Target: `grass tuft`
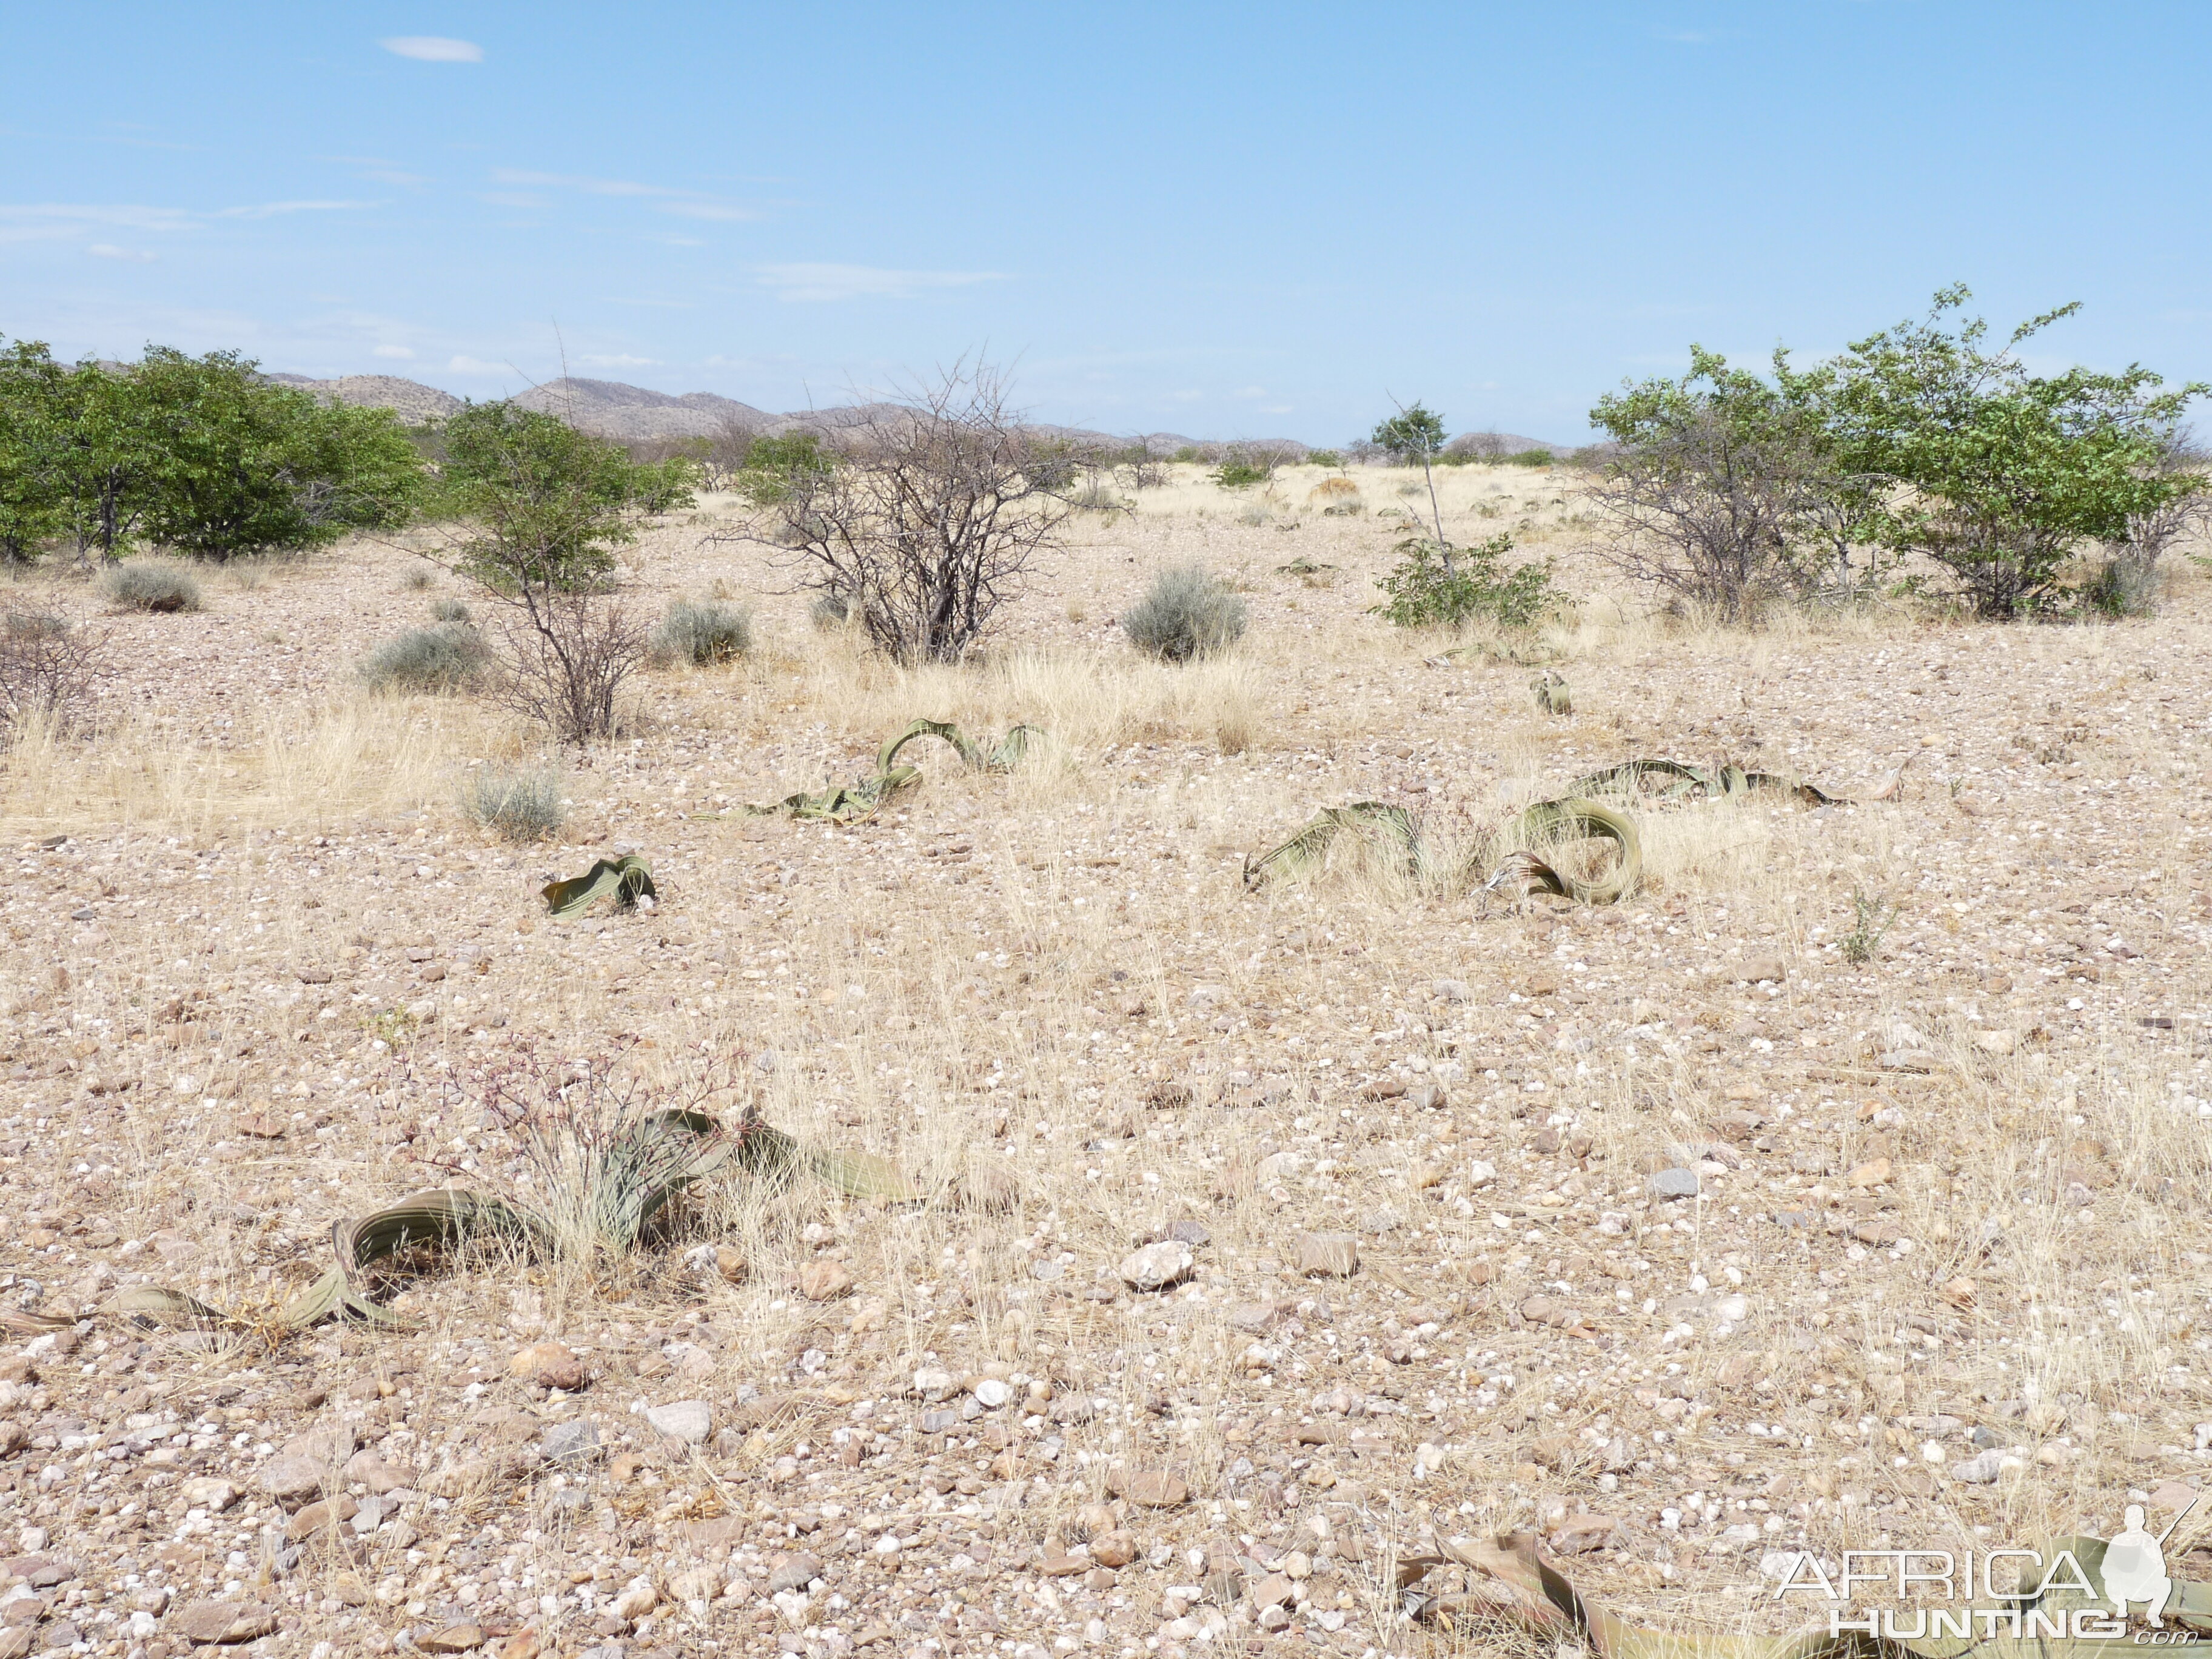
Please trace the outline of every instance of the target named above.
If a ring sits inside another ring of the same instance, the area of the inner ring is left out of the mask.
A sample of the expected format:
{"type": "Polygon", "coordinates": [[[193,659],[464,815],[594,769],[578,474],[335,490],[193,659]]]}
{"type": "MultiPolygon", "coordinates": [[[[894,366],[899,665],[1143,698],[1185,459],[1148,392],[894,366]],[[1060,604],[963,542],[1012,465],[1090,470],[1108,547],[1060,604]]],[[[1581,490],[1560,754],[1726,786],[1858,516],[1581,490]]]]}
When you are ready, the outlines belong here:
{"type": "Polygon", "coordinates": [[[110,603],[122,609],[162,614],[197,612],[204,608],[199,586],[189,573],[173,566],[155,563],[126,563],[110,568],[100,582],[100,592],[110,603]]]}
{"type": "Polygon", "coordinates": [[[433,628],[410,629],[382,643],[363,660],[357,673],[371,691],[388,693],[449,693],[466,690],[482,681],[494,660],[489,646],[474,629],[459,623],[447,623],[433,628]]]}
{"type": "Polygon", "coordinates": [[[750,613],[741,607],[710,602],[702,603],[680,599],[674,602],[651,636],[650,658],[658,666],[680,662],[704,667],[727,663],[747,653],[752,645],[750,613]]]}
{"type": "Polygon", "coordinates": [[[543,840],[556,832],[566,820],[562,778],[556,769],[548,767],[514,769],[484,767],[469,772],[463,788],[463,805],[471,820],[517,843],[543,840]]]}
{"type": "Polygon", "coordinates": [[[1121,625],[1133,644],[1146,653],[1168,662],[1185,662],[1222,651],[1243,635],[1249,617],[1245,603],[1203,566],[1194,564],[1162,571],[1145,596],[1124,614],[1121,625]]]}

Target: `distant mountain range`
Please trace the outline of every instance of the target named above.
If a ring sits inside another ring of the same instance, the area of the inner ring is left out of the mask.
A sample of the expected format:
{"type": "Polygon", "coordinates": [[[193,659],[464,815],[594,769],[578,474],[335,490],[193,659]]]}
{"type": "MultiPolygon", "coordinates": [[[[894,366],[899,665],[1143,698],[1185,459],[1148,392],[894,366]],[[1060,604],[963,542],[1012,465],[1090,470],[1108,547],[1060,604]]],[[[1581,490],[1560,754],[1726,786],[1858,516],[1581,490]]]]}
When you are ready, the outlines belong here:
{"type": "MultiPolygon", "coordinates": [[[[521,406],[556,415],[582,430],[625,443],[716,437],[737,429],[771,435],[793,430],[836,431],[868,417],[872,405],[847,406],[775,414],[718,394],[702,392],[672,395],[619,382],[568,377],[536,386],[512,400],[521,406]]],[[[354,375],[326,380],[270,373],[268,380],[307,390],[331,402],[392,409],[411,425],[447,418],[465,406],[462,399],[447,392],[404,378],[384,375],[354,375]]],[[[1165,456],[1185,447],[1215,448],[1230,441],[1244,449],[1303,459],[1311,447],[1294,439],[1200,440],[1173,433],[1153,433],[1142,437],[1152,454],[1165,456]]],[[[1039,425],[1032,430],[1078,443],[1119,447],[1136,441],[1132,436],[1084,428],[1039,425]]],[[[1516,434],[1499,434],[1504,453],[1559,447],[1516,434]]]]}

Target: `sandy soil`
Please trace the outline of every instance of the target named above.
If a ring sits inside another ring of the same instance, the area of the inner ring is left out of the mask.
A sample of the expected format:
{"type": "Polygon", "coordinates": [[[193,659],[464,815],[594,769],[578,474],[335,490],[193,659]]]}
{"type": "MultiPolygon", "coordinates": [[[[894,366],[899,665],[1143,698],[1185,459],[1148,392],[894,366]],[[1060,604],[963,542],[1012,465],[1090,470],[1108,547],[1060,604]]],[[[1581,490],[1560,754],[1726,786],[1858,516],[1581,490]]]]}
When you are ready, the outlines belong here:
{"type": "MultiPolygon", "coordinates": [[[[31,734],[7,758],[0,811],[16,855],[0,971],[0,1653],[172,1654],[213,1631],[268,1652],[938,1653],[1459,1652],[1504,1641],[1402,1618],[1389,1558],[1431,1552],[1423,1595],[1463,1587],[1451,1541],[1528,1528],[1596,1597],[1662,1625],[1778,1630],[1825,1620],[1825,1605],[1770,1594],[1789,1552],[2008,1545],[2117,1528],[2130,1500],[2163,1526],[2205,1476],[2208,1125],[2205,583],[2181,570],[2152,622],[2001,630],[1893,613],[1740,633],[1671,626],[1606,594],[1566,474],[1462,469],[1444,480],[1455,537],[1514,527],[1589,604],[1540,640],[1452,656],[1363,613],[1413,501],[1403,473],[1362,472],[1365,514],[1322,518],[1296,475],[1258,501],[1184,477],[1109,520],[1089,514],[973,669],[902,672],[819,632],[762,549],[708,538],[737,514],[723,501],[650,533],[624,580],[638,605],[720,592],[756,606],[757,647],[732,668],[645,677],[637,735],[563,764],[571,816],[552,842],[505,846],[459,811],[467,769],[532,762],[538,742],[484,702],[364,697],[352,665],[462,586],[389,546],[205,580],[204,614],[112,617],[117,667],[91,741],[31,734]],[[794,1135],[890,1157],[933,1196],[902,1206],[725,1182],[659,1248],[592,1269],[487,1256],[395,1285],[405,1327],[211,1334],[134,1330],[101,1310],[149,1282],[262,1314],[330,1265],[331,1222],[447,1179],[511,1184],[525,1167],[473,1096],[518,1054],[558,1062],[623,1047],[641,1078],[714,1078],[794,1135]],[[1816,809],[1787,798],[1640,804],[1646,879],[1613,908],[1418,890],[1353,860],[1249,893],[1240,866],[1328,804],[1395,801],[1459,847],[1595,765],[1650,755],[1768,769],[1860,797],[1911,756],[1897,799],[1816,809]],[[728,811],[856,774],[884,736],[924,714],[994,732],[1030,720],[1054,741],[1010,775],[967,772],[945,748],[879,819],[842,829],[728,811]],[[1135,659],[1113,621],[1160,565],[1196,557],[1241,583],[1253,625],[1236,655],[1180,672],[1135,659]],[[656,912],[550,921],[535,890],[615,849],[641,852],[661,887],[656,912]],[[1528,682],[1544,665],[1571,683],[1572,715],[1540,713],[1528,682]],[[1146,1291],[1129,1257],[1155,1243],[1186,1277],[1146,1291]],[[1866,961],[1850,960],[1854,926],[1895,910],[1866,961]]],[[[96,615],[88,588],[42,575],[10,598],[96,615]]],[[[2177,1561],[2212,1522],[2200,1508],[2166,1547],[2177,1561]]]]}

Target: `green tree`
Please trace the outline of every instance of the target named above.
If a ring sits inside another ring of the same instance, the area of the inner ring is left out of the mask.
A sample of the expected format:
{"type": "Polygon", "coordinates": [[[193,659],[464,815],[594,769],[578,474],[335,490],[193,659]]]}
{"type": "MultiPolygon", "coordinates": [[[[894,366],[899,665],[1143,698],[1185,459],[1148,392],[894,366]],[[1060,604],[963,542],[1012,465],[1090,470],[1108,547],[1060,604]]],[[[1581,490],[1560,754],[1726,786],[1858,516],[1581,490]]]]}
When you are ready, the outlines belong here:
{"type": "Polygon", "coordinates": [[[1874,534],[1899,554],[1920,553],[1948,569],[1978,615],[2008,619],[2053,604],[2062,569],[2084,540],[2124,541],[2136,522],[2200,483],[2161,464],[2173,449],[2186,404],[2212,388],[2195,382],[2165,391],[2160,376],[2136,364],[2115,374],[2076,367],[2051,376],[2030,373],[2014,349],[2079,307],[2070,304],[2021,324],[2001,348],[1990,349],[1985,320],[1951,317],[1972,295],[1962,284],[1939,291],[1925,319],[1903,323],[1853,344],[1834,364],[1833,434],[1848,466],[1897,485],[1875,520],[1874,534]]]}
{"type": "Polygon", "coordinates": [[[406,520],[420,497],[422,471],[414,447],[390,410],[325,406],[307,393],[264,381],[252,362],[229,351],[194,357],[169,348],[149,347],[141,362],[118,379],[132,416],[130,433],[149,451],[137,460],[145,483],[144,527],[153,540],[196,556],[220,560],[259,552],[298,550],[328,544],[352,529],[391,527],[406,520]]]}
{"type": "Polygon", "coordinates": [[[12,565],[35,561],[48,543],[64,534],[67,525],[66,504],[48,453],[63,373],[43,343],[17,341],[0,353],[0,561],[12,565]]]}
{"type": "Polygon", "coordinates": [[[586,589],[599,585],[613,570],[615,550],[635,540],[634,514],[641,501],[635,467],[621,447],[580,431],[550,415],[502,402],[469,406],[451,418],[445,429],[446,458],[441,481],[445,504],[473,526],[463,547],[463,562],[471,574],[502,592],[586,589]]]}
{"type": "Polygon", "coordinates": [[[1417,460],[1422,467],[1431,499],[1436,544],[1443,551],[1444,573],[1449,574],[1453,569],[1453,551],[1444,537],[1433,478],[1433,461],[1444,447],[1446,435],[1443,418],[1418,402],[1408,408],[1401,408],[1398,415],[1376,425],[1371,441],[1401,465],[1417,460]]]}
{"type": "Polygon", "coordinates": [[[779,506],[790,498],[794,489],[826,477],[834,466],[834,458],[823,450],[817,433],[796,430],[781,434],[752,438],[732,486],[757,507],[779,506]]]}

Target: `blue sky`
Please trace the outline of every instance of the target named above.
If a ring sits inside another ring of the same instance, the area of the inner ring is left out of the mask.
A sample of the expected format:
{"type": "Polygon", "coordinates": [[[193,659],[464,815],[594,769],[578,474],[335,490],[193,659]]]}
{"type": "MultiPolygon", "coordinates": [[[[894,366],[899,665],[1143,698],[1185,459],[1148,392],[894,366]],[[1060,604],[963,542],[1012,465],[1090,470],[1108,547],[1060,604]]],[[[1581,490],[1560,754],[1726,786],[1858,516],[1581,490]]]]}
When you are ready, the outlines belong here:
{"type": "Polygon", "coordinates": [[[1462,428],[1580,437],[1592,398],[1624,378],[1678,367],[1690,341],[1761,357],[1778,341],[1816,354],[1923,308],[1937,285],[1963,279],[2000,325],[2070,299],[2087,305],[2039,349],[2109,368],[2138,359],[2174,377],[2212,377],[2212,228],[2200,205],[2212,7],[1939,3],[1304,5],[112,5],[11,7],[0,41],[11,70],[0,141],[0,334],[49,340],[61,354],[131,356],[146,342],[243,349],[276,370],[403,374],[483,398],[569,371],[788,409],[896,384],[975,348],[1016,363],[1019,396],[1042,418],[1125,430],[1342,440],[1417,397],[1462,428]]]}

